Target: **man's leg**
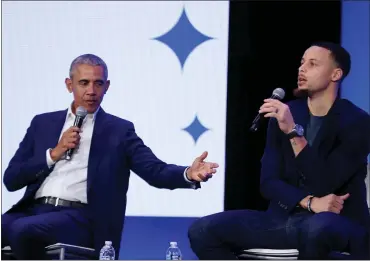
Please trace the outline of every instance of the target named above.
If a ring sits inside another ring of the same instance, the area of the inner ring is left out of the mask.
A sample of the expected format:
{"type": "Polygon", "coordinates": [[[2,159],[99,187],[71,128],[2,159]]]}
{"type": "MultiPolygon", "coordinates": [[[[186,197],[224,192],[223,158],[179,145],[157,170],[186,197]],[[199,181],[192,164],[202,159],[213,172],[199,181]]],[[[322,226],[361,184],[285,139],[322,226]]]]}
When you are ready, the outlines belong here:
{"type": "Polygon", "coordinates": [[[274,220],[268,213],[250,210],[236,210],[234,211],[228,211],[215,214],[201,218],[192,224],[188,233],[189,238],[192,249],[199,259],[229,259],[227,260],[237,259],[235,253],[244,249],[255,248],[274,248],[278,249],[295,248],[296,246],[291,239],[288,238],[286,227],[287,225],[286,220],[274,220]]]}
{"type": "MultiPolygon", "coordinates": [[[[1,248],[3,248],[7,246],[10,246],[9,237],[9,233],[10,233],[9,229],[12,223],[16,220],[22,217],[28,216],[26,208],[25,210],[24,208],[24,212],[20,212],[6,213],[1,216],[1,248]]],[[[3,252],[1,253],[2,260],[5,260],[9,258],[4,255],[3,256],[3,252]]]]}
{"type": "Polygon", "coordinates": [[[12,251],[17,259],[41,259],[45,258],[45,247],[48,245],[60,242],[68,244],[87,246],[91,246],[93,241],[91,226],[84,209],[78,208],[57,207],[50,205],[36,205],[33,211],[34,216],[31,216],[20,218],[11,223],[9,230],[9,241],[12,251]]]}
{"type": "Polygon", "coordinates": [[[13,213],[6,213],[2,215],[1,220],[1,248],[5,247],[10,245],[9,240],[9,229],[12,223],[19,218],[27,216],[27,213],[25,212],[17,212],[13,213]]]}
{"type": "Polygon", "coordinates": [[[299,259],[328,259],[330,252],[335,251],[343,252],[350,251],[351,259],[368,259],[368,251],[369,243],[368,233],[365,228],[358,225],[351,221],[347,218],[331,212],[321,212],[310,217],[303,221],[299,228],[298,241],[299,259]]]}

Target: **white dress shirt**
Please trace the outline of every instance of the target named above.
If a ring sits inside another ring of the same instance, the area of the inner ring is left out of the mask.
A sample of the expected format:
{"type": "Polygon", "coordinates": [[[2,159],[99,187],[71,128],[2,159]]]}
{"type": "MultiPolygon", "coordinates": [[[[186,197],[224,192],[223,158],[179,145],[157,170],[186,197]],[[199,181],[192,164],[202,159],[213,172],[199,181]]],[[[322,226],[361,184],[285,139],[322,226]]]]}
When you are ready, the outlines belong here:
{"type": "MultiPolygon", "coordinates": [[[[49,168],[56,164],[53,170],[44,181],[36,193],[35,198],[38,198],[47,196],[51,196],[73,201],[79,201],[83,203],[87,203],[87,171],[90,148],[95,119],[96,115],[100,108],[93,114],[87,114],[82,125],[80,136],[81,137],[79,145],[74,151],[71,160],[61,159],[57,162],[53,162],[50,155],[50,148],[46,152],[46,158],[49,168]]],[[[64,125],[60,135],[60,139],[65,131],[72,126],[76,117],[72,112],[71,108],[69,106],[64,125]]]]}
{"type": "MultiPolygon", "coordinates": [[[[47,163],[50,169],[55,163],[55,166],[53,170],[44,181],[36,193],[35,198],[47,197],[50,196],[72,201],[78,201],[83,203],[87,203],[87,171],[90,148],[96,115],[100,108],[93,114],[88,114],[85,118],[81,128],[82,132],[80,134],[81,139],[78,147],[74,151],[71,160],[61,159],[57,162],[53,162],[50,155],[50,148],[46,152],[46,157],[47,163]]],[[[67,113],[66,120],[60,135],[59,140],[64,132],[73,125],[76,116],[73,114],[70,106],[67,113]]],[[[187,179],[186,173],[187,167],[184,172],[184,178],[188,183],[192,184],[192,188],[196,188],[195,183],[187,179]]]]}

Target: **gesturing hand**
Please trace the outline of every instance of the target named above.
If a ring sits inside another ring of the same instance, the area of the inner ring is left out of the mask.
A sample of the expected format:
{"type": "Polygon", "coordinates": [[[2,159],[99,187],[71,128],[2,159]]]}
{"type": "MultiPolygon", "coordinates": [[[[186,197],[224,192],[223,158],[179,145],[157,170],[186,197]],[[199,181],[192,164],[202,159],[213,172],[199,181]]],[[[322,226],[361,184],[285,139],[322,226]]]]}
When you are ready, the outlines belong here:
{"type": "Polygon", "coordinates": [[[263,116],[266,117],[273,117],[277,119],[279,126],[281,130],[282,131],[287,134],[292,131],[295,125],[292,115],[290,111],[289,106],[275,99],[265,99],[264,102],[265,102],[260,108],[259,113],[267,113],[263,116]]]}
{"type": "Polygon", "coordinates": [[[201,182],[202,181],[206,181],[210,178],[211,178],[214,173],[216,173],[216,168],[220,167],[217,163],[205,162],[204,161],[208,154],[208,152],[204,151],[201,156],[196,158],[193,163],[192,165],[187,171],[186,175],[189,180],[201,182]]]}

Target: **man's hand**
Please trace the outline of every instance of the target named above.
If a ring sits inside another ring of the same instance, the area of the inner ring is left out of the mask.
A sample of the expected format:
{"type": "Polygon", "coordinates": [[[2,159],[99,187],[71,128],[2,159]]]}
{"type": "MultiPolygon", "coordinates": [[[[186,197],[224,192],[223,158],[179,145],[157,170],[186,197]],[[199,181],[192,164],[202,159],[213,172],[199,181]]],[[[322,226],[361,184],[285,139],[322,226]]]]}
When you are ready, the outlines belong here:
{"type": "MultiPolygon", "coordinates": [[[[290,111],[289,106],[275,99],[265,99],[264,101],[265,103],[260,107],[259,113],[266,113],[263,117],[273,117],[277,119],[279,127],[284,134],[289,134],[293,129],[295,127],[295,123],[292,115],[290,111]]],[[[290,140],[295,156],[298,156],[299,154],[304,148],[307,144],[307,140],[303,137],[296,137],[290,140]]]]}
{"type": "Polygon", "coordinates": [[[55,162],[61,159],[68,149],[76,148],[78,146],[80,139],[80,135],[78,134],[82,131],[77,127],[71,127],[68,129],[63,133],[61,138],[59,142],[55,148],[51,150],[51,151],[50,155],[52,160],[55,162]]]}
{"type": "Polygon", "coordinates": [[[265,102],[260,108],[259,113],[267,113],[263,116],[266,117],[273,117],[277,119],[280,129],[286,134],[290,133],[294,127],[295,125],[292,115],[290,111],[289,106],[275,99],[265,99],[264,102],[265,102]]]}
{"type": "Polygon", "coordinates": [[[329,211],[334,213],[339,214],[343,208],[344,201],[350,196],[349,193],[346,194],[342,196],[339,196],[332,194],[319,198],[314,197],[311,201],[311,210],[316,213],[325,212],[329,211]]]}
{"type": "Polygon", "coordinates": [[[199,181],[197,182],[206,181],[214,175],[212,174],[216,173],[216,169],[220,166],[216,163],[204,162],[204,160],[207,156],[209,152],[203,152],[203,154],[195,159],[191,167],[187,170],[186,175],[189,180],[194,181],[199,181]]]}

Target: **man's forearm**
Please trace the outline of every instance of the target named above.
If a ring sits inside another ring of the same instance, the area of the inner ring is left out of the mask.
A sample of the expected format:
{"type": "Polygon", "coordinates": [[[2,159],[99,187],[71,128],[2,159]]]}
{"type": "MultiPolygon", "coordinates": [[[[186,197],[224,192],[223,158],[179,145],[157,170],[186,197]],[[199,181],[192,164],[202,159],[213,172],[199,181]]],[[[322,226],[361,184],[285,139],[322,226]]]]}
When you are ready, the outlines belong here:
{"type": "Polygon", "coordinates": [[[290,142],[292,146],[294,152],[296,157],[299,154],[307,144],[308,143],[305,137],[295,137],[291,139],[290,138],[290,142]]]}

